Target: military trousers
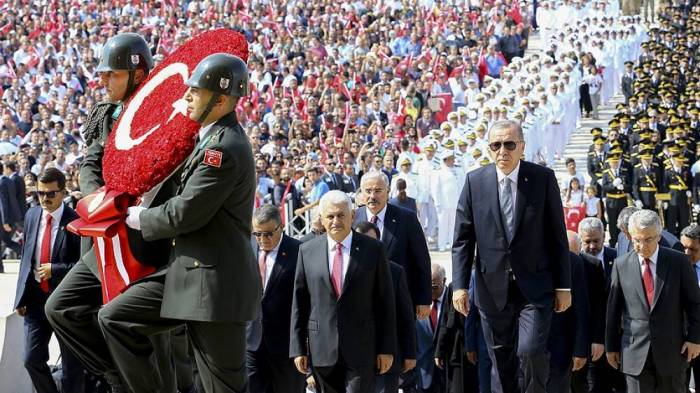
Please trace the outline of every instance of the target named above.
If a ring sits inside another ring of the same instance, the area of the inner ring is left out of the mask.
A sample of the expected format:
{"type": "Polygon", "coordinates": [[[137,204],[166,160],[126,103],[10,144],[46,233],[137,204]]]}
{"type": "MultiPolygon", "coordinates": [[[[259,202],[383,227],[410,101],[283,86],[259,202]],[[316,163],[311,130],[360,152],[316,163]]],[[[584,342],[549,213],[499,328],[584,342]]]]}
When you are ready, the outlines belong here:
{"type": "MultiPolygon", "coordinates": [[[[89,372],[105,378],[110,385],[123,387],[124,382],[100,327],[97,322],[97,317],[102,305],[102,296],[101,283],[81,259],[69,272],[48,299],[45,307],[46,315],[57,336],[72,352],[89,372]]],[[[163,335],[155,335],[148,338],[146,346],[156,366],[142,372],[148,373],[149,390],[135,390],[135,392],[164,392],[173,393],[177,390],[173,366],[169,332],[165,331],[163,335]]],[[[118,298],[128,299],[131,295],[128,290],[118,298]]]]}
{"type": "Polygon", "coordinates": [[[185,321],[160,317],[160,312],[163,299],[165,275],[134,284],[123,294],[104,306],[98,313],[98,320],[104,334],[108,347],[123,378],[134,392],[150,392],[152,370],[156,367],[150,347],[149,337],[177,328],[184,324],[187,328],[187,337],[192,347],[200,379],[206,393],[232,393],[247,392],[246,363],[245,322],[221,322],[185,321]]]}

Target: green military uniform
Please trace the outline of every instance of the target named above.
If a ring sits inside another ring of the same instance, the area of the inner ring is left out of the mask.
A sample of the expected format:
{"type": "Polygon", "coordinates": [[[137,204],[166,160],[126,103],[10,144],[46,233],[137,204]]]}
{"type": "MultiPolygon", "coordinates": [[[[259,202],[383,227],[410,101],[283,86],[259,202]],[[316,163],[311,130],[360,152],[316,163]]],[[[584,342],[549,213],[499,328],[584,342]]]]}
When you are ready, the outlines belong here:
{"type": "MultiPolygon", "coordinates": [[[[99,322],[123,377],[134,391],[152,391],[147,377],[153,364],[147,351],[150,336],[168,330],[185,323],[205,392],[246,392],[245,353],[245,322],[257,318],[262,292],[258,269],[250,245],[251,228],[256,179],[252,148],[233,111],[215,122],[201,138],[184,165],[177,195],[161,205],[141,211],[138,217],[144,238],[150,240],[175,238],[167,272],[158,279],[137,283],[128,290],[133,296],[119,297],[105,306],[99,314],[99,322]]],[[[224,54],[216,54],[203,59],[187,85],[218,91],[197,83],[204,76],[219,84],[221,68],[228,71],[227,60],[239,65],[233,74],[222,78],[222,94],[240,96],[225,89],[231,84],[244,92],[243,83],[247,88],[247,67],[240,59],[224,54]]],[[[205,113],[211,109],[212,99],[205,113]]]]}
{"type": "MultiPolygon", "coordinates": [[[[92,373],[103,376],[115,391],[123,388],[122,382],[99,326],[95,322],[102,303],[102,293],[97,260],[91,238],[83,238],[81,244],[82,258],[71,270],[50,297],[46,306],[47,316],[57,335],[92,373]]],[[[85,142],[89,148],[80,168],[80,189],[85,196],[104,186],[102,167],[104,148],[110,132],[122,110],[122,104],[104,102],[93,107],[88,117],[84,131],[85,142]]],[[[128,33],[115,36],[108,41],[100,66],[104,72],[114,69],[135,71],[133,62],[149,68],[153,65],[147,43],[137,34],[128,33]]],[[[151,349],[157,362],[157,367],[151,371],[150,379],[165,391],[176,390],[171,358],[170,337],[168,333],[152,337],[151,349]]],[[[134,256],[140,261],[158,268],[166,265],[170,251],[170,240],[146,242],[139,231],[128,230],[129,243],[134,256]]],[[[177,178],[164,182],[151,205],[161,205],[174,194],[177,178]]],[[[135,85],[127,88],[127,93],[123,100],[135,89],[135,85]]]]}

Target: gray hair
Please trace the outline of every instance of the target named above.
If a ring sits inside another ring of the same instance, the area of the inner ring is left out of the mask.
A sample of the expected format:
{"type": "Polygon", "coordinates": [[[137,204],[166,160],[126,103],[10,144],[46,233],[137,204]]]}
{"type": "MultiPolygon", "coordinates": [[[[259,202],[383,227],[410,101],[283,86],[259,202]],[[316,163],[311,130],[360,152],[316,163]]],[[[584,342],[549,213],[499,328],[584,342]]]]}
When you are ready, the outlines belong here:
{"type": "Polygon", "coordinates": [[[632,214],[641,210],[634,206],[630,206],[622,209],[618,215],[617,228],[621,230],[626,231],[628,227],[629,220],[632,214]]]}
{"type": "Polygon", "coordinates": [[[700,225],[694,224],[690,224],[690,225],[684,228],[681,232],[681,236],[683,236],[692,240],[700,240],[700,225]]]}
{"type": "Polygon", "coordinates": [[[438,276],[441,280],[446,278],[446,272],[443,266],[437,263],[432,263],[431,266],[431,273],[438,276]]]}
{"type": "Polygon", "coordinates": [[[512,130],[514,129],[517,133],[518,137],[520,141],[524,141],[524,136],[523,131],[519,123],[515,121],[511,120],[499,120],[494,123],[489,130],[488,135],[488,140],[490,140],[491,133],[497,130],[512,130]]]}
{"type": "Polygon", "coordinates": [[[387,176],[383,171],[379,170],[380,171],[371,171],[364,174],[361,179],[361,186],[366,183],[366,181],[372,180],[375,179],[380,179],[385,185],[388,188],[390,184],[387,176]]]}
{"type": "Polygon", "coordinates": [[[253,215],[253,222],[257,224],[264,224],[272,221],[279,225],[281,222],[281,217],[279,207],[272,205],[267,204],[262,206],[255,211],[253,215]]]}
{"type": "Polygon", "coordinates": [[[340,205],[345,204],[349,211],[353,211],[353,206],[352,201],[349,196],[345,193],[339,190],[333,190],[329,191],[322,196],[319,203],[320,211],[323,212],[328,205],[340,205]]]}
{"type": "Polygon", "coordinates": [[[662,231],[662,227],[660,218],[657,213],[651,210],[640,210],[630,215],[629,220],[628,227],[631,228],[644,229],[653,227],[656,231],[659,236],[662,231]]]}
{"type": "Polygon", "coordinates": [[[593,231],[598,231],[604,235],[605,231],[604,226],[602,221],[596,217],[587,217],[580,221],[578,231],[579,234],[592,232],[593,231]]]}

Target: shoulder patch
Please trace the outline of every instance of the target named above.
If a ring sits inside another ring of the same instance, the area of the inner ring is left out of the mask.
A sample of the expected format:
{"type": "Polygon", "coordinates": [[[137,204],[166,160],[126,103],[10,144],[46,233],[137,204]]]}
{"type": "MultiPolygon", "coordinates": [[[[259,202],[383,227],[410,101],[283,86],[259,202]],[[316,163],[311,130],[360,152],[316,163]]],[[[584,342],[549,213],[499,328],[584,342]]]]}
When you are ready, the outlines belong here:
{"type": "Polygon", "coordinates": [[[203,161],[204,164],[210,166],[218,168],[221,167],[223,154],[216,150],[210,149],[206,149],[203,161]]]}

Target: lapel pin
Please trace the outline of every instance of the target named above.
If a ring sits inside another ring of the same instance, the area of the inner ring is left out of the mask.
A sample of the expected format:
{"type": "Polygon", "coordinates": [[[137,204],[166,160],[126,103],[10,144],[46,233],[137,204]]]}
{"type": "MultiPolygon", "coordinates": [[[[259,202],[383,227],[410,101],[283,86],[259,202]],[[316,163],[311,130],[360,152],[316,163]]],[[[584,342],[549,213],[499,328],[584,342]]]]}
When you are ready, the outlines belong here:
{"type": "Polygon", "coordinates": [[[280,254],[284,257],[286,257],[287,254],[284,252],[283,252],[280,254]]]}
{"type": "Polygon", "coordinates": [[[356,251],[359,251],[359,247],[357,245],[355,248],[356,251]]]}
{"type": "Polygon", "coordinates": [[[525,176],[524,181],[527,182],[528,180],[527,176],[526,178],[525,176]]]}

